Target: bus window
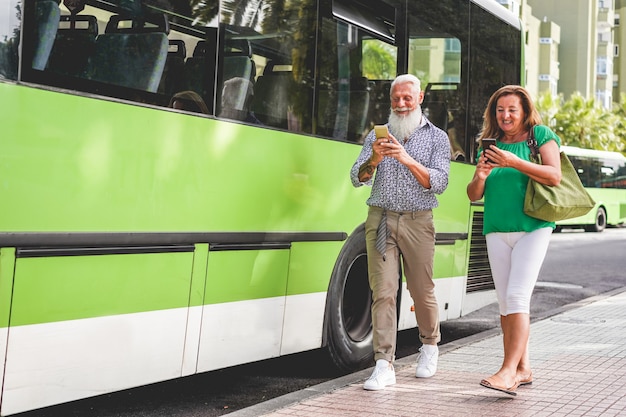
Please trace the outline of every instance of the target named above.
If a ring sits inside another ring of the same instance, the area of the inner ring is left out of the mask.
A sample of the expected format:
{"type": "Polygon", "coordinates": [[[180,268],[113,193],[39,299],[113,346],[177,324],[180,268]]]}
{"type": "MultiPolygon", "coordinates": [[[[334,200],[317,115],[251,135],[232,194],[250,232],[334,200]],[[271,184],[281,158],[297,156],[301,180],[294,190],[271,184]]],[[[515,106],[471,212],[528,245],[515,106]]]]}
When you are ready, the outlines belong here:
{"type": "Polygon", "coordinates": [[[375,11],[367,2],[341,0],[332,2],[332,15],[322,18],[320,41],[318,48],[318,77],[315,112],[316,128],[315,133],[321,136],[353,142],[360,142],[375,124],[385,123],[389,113],[389,84],[396,75],[397,46],[393,46],[396,9],[384,2],[377,3],[375,11]]]}
{"type": "Polygon", "coordinates": [[[9,79],[13,80],[17,79],[18,57],[19,33],[20,19],[21,15],[17,0],[9,0],[8,6],[3,8],[6,13],[0,14],[0,79],[9,79]]]}
{"type": "MultiPolygon", "coordinates": [[[[167,4],[153,0],[122,1],[82,0],[63,2],[56,0],[31,0],[25,2],[25,34],[22,71],[24,80],[62,88],[167,107],[172,95],[182,91],[192,91],[201,96],[212,114],[217,36],[217,3],[192,10],[191,0],[167,4]]],[[[7,46],[3,45],[0,56],[6,57],[7,46]]],[[[0,69],[7,59],[0,58],[0,69]]]]}
{"type": "Polygon", "coordinates": [[[414,5],[419,12],[409,13],[409,41],[408,72],[416,75],[422,81],[422,89],[425,93],[422,109],[427,118],[435,125],[447,132],[451,146],[451,160],[465,161],[468,144],[465,129],[466,117],[465,100],[467,84],[462,82],[463,66],[467,64],[467,23],[463,24],[467,17],[465,12],[448,14],[433,13],[430,8],[423,5],[414,5]]]}
{"type": "Polygon", "coordinates": [[[469,59],[468,76],[473,80],[468,86],[467,114],[468,118],[466,137],[469,142],[471,160],[474,161],[476,154],[476,139],[482,127],[483,114],[492,93],[505,84],[522,84],[522,56],[519,52],[520,32],[515,26],[519,23],[519,19],[509,17],[502,19],[486,10],[480,5],[470,1],[470,20],[469,59]]]}
{"type": "Polygon", "coordinates": [[[222,117],[234,119],[246,118],[250,121],[287,130],[308,133],[312,132],[311,112],[313,95],[316,30],[316,8],[304,0],[276,4],[271,8],[265,7],[263,2],[250,0],[242,2],[224,1],[222,9],[220,60],[218,79],[220,83],[217,100],[222,117]],[[235,10],[246,10],[245,14],[232,13],[235,10]],[[237,82],[229,83],[235,77],[237,82]],[[222,98],[225,91],[228,95],[222,98]]]}

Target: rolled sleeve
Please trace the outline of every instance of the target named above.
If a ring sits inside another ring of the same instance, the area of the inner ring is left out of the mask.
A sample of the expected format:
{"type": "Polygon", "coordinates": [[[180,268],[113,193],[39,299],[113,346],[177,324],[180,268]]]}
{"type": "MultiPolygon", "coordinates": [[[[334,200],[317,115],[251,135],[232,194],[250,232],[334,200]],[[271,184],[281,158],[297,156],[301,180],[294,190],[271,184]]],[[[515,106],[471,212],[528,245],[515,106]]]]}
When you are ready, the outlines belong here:
{"type": "Polygon", "coordinates": [[[353,165],[350,172],[350,176],[353,187],[359,187],[363,185],[372,185],[372,181],[371,177],[368,181],[364,182],[359,181],[358,175],[360,166],[371,157],[372,153],[372,144],[374,140],[374,133],[372,130],[367,136],[364,141],[364,143],[360,153],[356,161],[353,165]]]}
{"type": "Polygon", "coordinates": [[[449,179],[450,161],[450,144],[445,132],[440,132],[436,137],[434,144],[435,149],[432,155],[432,164],[427,168],[429,172],[431,188],[427,191],[437,194],[442,194],[447,188],[449,179]]]}

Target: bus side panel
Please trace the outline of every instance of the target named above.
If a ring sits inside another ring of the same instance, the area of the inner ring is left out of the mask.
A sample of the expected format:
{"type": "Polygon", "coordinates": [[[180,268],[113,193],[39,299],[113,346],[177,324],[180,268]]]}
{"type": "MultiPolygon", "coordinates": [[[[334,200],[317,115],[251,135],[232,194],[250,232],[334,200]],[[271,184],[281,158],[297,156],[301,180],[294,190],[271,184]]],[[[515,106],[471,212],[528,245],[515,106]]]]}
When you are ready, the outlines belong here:
{"type": "Polygon", "coordinates": [[[458,179],[471,178],[475,169],[474,166],[466,163],[452,162],[450,168],[450,180],[446,191],[438,197],[439,207],[434,210],[435,230],[439,237],[450,233],[455,241],[447,241],[443,239],[437,241],[434,263],[434,275],[436,287],[436,294],[440,312],[440,319],[445,320],[457,318],[462,314],[462,307],[466,294],[468,268],[468,253],[471,203],[466,193],[467,181],[459,181],[458,179]]]}
{"type": "Polygon", "coordinates": [[[206,284],[208,255],[209,249],[209,244],[196,244],[195,249],[189,299],[189,306],[187,326],[187,330],[185,335],[184,352],[182,371],[182,376],[187,376],[196,373],[197,369],[197,363],[201,330],[202,314],[206,284]]]}
{"type": "Polygon", "coordinates": [[[202,372],[279,356],[285,305],[289,256],[289,250],[285,249],[267,250],[235,250],[213,251],[209,253],[207,281],[198,359],[198,372],[202,372]]]}
{"type": "Polygon", "coordinates": [[[7,347],[2,414],[9,414],[115,391],[181,376],[188,309],[193,252],[181,253],[122,254],[112,255],[17,258],[7,347]]]}
{"type": "MultiPolygon", "coordinates": [[[[0,387],[3,387],[8,334],[11,302],[11,297],[13,286],[13,280],[15,260],[15,250],[12,248],[0,248],[0,387]]],[[[2,390],[0,390],[0,412],[2,404],[2,390]]]]}
{"type": "Polygon", "coordinates": [[[334,262],[322,262],[322,260],[336,260],[344,242],[298,242],[292,244],[289,271],[289,276],[281,350],[282,355],[318,348],[322,346],[323,327],[327,292],[330,278],[333,272],[334,262]]]}
{"type": "Polygon", "coordinates": [[[0,94],[6,101],[21,104],[8,107],[4,115],[7,130],[0,143],[2,188],[1,199],[13,203],[0,206],[0,229],[4,232],[68,232],[217,231],[352,231],[366,215],[367,186],[355,191],[349,180],[349,171],[360,150],[358,146],[278,131],[81,97],[0,83],[0,94]],[[58,125],[68,114],[89,114],[95,117],[74,118],[71,123],[58,125]],[[358,207],[361,215],[345,207],[358,207]]]}

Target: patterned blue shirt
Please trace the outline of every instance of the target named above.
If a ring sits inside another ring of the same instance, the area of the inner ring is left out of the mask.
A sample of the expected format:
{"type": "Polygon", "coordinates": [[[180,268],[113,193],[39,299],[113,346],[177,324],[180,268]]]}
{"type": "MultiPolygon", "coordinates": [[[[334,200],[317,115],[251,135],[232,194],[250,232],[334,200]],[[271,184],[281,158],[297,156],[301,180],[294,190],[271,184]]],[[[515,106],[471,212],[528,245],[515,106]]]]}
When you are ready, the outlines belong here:
{"type": "Polygon", "coordinates": [[[364,185],[373,185],[371,194],[366,203],[370,206],[374,206],[393,211],[416,211],[433,209],[439,205],[435,194],[441,194],[447,189],[450,164],[450,143],[446,133],[435,126],[423,116],[423,120],[421,126],[411,133],[404,146],[408,154],[429,170],[431,188],[427,189],[422,186],[408,168],[393,158],[387,157],[377,166],[374,179],[364,183],[360,182],[358,178],[359,167],[372,156],[372,143],[376,140],[374,131],[370,132],[365,139],[361,152],[353,166],[350,173],[352,184],[356,187],[364,185]]]}

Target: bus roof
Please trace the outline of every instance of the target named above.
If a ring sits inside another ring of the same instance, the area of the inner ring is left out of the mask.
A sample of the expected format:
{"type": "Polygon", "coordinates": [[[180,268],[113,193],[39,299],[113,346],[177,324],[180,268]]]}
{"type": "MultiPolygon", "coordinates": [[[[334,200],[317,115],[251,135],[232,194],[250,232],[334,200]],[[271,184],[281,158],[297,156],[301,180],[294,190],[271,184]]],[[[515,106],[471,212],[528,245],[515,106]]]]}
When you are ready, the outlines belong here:
{"type": "Polygon", "coordinates": [[[626,161],[626,156],[619,152],[605,151],[581,148],[577,147],[569,146],[561,146],[561,150],[566,153],[565,154],[573,156],[585,156],[597,158],[610,159],[614,159],[622,161],[626,161]]]}
{"type": "Polygon", "coordinates": [[[494,0],[470,0],[474,3],[478,5],[484,9],[490,12],[509,24],[514,27],[521,30],[521,20],[513,13],[505,7],[494,0]]]}

